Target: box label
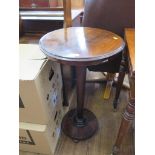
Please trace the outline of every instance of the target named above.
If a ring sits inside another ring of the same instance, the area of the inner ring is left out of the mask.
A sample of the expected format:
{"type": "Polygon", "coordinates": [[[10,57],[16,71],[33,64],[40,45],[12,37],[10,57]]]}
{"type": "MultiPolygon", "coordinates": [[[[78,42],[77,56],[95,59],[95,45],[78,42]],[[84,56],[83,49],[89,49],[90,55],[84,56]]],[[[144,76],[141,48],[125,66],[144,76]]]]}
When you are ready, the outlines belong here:
{"type": "Polygon", "coordinates": [[[31,135],[29,130],[22,130],[19,137],[19,143],[24,144],[35,145],[35,143],[31,135]]]}

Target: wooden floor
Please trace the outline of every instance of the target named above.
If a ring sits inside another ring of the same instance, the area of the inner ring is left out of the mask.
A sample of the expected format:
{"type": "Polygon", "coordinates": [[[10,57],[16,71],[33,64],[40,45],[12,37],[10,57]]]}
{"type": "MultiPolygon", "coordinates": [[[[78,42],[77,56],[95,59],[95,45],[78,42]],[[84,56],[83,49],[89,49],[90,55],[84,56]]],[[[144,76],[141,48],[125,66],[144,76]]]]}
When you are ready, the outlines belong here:
{"type": "MultiPolygon", "coordinates": [[[[95,135],[91,138],[87,140],[79,142],[80,143],[75,143],[70,139],[67,137],[62,133],[55,155],[112,155],[112,148],[115,141],[118,130],[120,125],[122,114],[126,106],[127,102],[128,92],[124,90],[121,92],[120,101],[119,107],[117,112],[113,111],[112,103],[114,96],[115,88],[113,88],[111,94],[111,98],[108,100],[104,100],[103,97],[103,93],[105,88],[105,84],[93,83],[87,83],[86,86],[85,107],[86,107],[92,111],[96,116],[98,120],[99,125],[99,129],[95,135]]],[[[124,139],[121,149],[120,155],[134,155],[134,148],[133,131],[132,128],[124,139]]],[[[25,152],[21,152],[20,150],[20,155],[32,155],[31,153],[25,152]]],[[[76,104],[76,101],[73,106],[73,108],[76,104]]]]}

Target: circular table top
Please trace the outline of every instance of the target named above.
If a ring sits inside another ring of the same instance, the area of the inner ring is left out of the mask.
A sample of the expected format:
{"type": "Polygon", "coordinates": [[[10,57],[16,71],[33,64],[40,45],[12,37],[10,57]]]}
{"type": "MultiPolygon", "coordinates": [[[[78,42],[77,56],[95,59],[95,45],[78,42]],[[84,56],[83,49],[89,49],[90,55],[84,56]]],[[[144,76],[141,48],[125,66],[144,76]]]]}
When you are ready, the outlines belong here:
{"type": "Polygon", "coordinates": [[[48,58],[69,62],[76,62],[74,63],[83,62],[88,62],[102,60],[118,53],[123,50],[125,44],[122,38],[119,36],[109,31],[103,30],[103,29],[84,27],[69,27],[71,28],[66,28],[53,31],[48,33],[41,38],[39,42],[41,50],[46,54],[48,58]]]}

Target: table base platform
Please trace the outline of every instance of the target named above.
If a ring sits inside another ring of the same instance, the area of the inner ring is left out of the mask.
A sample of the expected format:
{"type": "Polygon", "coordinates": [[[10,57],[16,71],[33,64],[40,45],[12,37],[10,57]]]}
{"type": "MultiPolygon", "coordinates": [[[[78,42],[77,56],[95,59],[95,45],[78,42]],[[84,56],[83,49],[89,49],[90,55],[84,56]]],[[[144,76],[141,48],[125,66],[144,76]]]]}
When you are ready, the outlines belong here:
{"type": "Polygon", "coordinates": [[[83,110],[83,119],[78,119],[77,117],[77,113],[76,109],[72,109],[65,115],[62,121],[62,129],[64,133],[64,134],[68,136],[74,140],[84,140],[89,138],[95,134],[95,133],[98,129],[98,122],[96,116],[90,111],[86,109],[83,110]]]}

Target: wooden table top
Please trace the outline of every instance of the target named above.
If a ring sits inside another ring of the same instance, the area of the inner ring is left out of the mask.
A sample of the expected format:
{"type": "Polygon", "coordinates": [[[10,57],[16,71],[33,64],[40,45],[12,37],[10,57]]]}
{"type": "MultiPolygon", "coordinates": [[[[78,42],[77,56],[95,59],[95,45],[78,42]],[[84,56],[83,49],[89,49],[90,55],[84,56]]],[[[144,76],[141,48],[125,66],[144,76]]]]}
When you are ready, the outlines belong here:
{"type": "Polygon", "coordinates": [[[69,28],[56,30],[48,33],[41,38],[39,43],[40,45],[41,50],[49,57],[47,58],[54,58],[60,60],[67,61],[82,62],[91,61],[95,61],[110,57],[118,53],[123,49],[125,44],[122,38],[112,32],[101,29],[84,27],[71,27],[69,28]]]}
{"type": "Polygon", "coordinates": [[[126,28],[125,31],[125,37],[128,49],[129,56],[130,62],[132,69],[133,73],[135,70],[135,29],[131,28],[126,28]]]}

